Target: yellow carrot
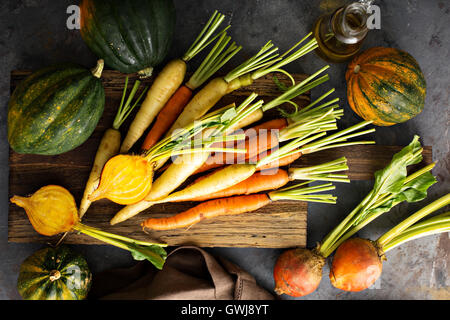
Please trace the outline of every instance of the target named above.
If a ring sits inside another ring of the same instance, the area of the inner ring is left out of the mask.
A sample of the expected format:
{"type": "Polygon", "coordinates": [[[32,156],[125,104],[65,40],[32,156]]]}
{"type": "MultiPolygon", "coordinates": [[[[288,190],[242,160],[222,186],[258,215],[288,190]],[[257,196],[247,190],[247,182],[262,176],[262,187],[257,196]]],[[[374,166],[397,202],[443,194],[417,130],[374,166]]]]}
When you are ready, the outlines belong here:
{"type": "Polygon", "coordinates": [[[120,151],[122,153],[127,153],[148,127],[173,94],[183,82],[186,70],[186,63],[179,58],[168,63],[158,75],[149,90],[145,99],[129,128],[126,136],[121,146],[120,151]]]}

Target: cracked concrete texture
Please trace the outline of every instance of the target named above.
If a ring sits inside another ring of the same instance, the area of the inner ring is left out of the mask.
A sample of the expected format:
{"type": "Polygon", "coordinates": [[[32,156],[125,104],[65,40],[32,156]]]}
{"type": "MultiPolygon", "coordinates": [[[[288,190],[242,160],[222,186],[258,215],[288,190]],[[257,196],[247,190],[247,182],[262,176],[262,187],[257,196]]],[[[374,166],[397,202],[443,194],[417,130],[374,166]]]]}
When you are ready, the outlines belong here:
{"type": "MultiPolygon", "coordinates": [[[[423,145],[433,145],[433,158],[439,161],[433,172],[440,182],[431,188],[427,199],[418,204],[400,205],[364,229],[359,235],[374,239],[404,217],[450,190],[450,141],[449,136],[450,110],[449,106],[450,78],[449,53],[450,45],[448,27],[450,5],[448,1],[428,0],[404,1],[375,1],[381,8],[381,30],[370,31],[363,48],[378,46],[396,47],[412,54],[420,64],[427,81],[427,96],[425,109],[420,115],[404,124],[386,128],[378,128],[374,138],[378,144],[407,145],[415,134],[420,135],[423,145]]],[[[0,299],[20,299],[15,288],[19,264],[42,244],[16,244],[7,242],[8,184],[8,154],[6,118],[9,95],[9,73],[15,69],[36,69],[55,62],[71,61],[90,66],[95,63],[96,58],[82,41],[78,31],[66,29],[66,8],[76,1],[27,0],[23,1],[2,1],[0,5],[0,70],[3,75],[0,82],[0,299]]],[[[244,48],[233,61],[237,62],[251,55],[268,40],[272,39],[281,50],[285,50],[308,32],[316,18],[324,12],[332,10],[346,1],[342,0],[321,0],[309,1],[287,0],[249,0],[245,1],[227,0],[175,0],[178,15],[175,39],[169,58],[180,56],[187,47],[200,26],[215,8],[224,13],[232,24],[229,35],[244,48]]],[[[344,293],[332,287],[328,279],[328,266],[318,290],[303,299],[450,299],[450,241],[448,233],[415,241],[389,252],[382,277],[372,289],[357,293],[344,293]]],[[[312,247],[359,202],[371,188],[373,183],[363,181],[337,186],[338,203],[334,206],[310,205],[308,216],[308,246],[312,247]]],[[[208,250],[228,258],[253,274],[261,285],[269,290],[273,288],[272,268],[281,250],[243,248],[216,248],[208,250]]],[[[127,252],[107,246],[75,246],[87,259],[94,272],[116,267],[133,265],[133,261],[127,252]]],[[[329,70],[331,80],[313,93],[314,97],[334,86],[346,113],[340,125],[347,126],[360,121],[346,103],[345,66],[333,64],[329,70]]],[[[325,65],[314,53],[285,67],[290,72],[312,72],[325,65]]]]}

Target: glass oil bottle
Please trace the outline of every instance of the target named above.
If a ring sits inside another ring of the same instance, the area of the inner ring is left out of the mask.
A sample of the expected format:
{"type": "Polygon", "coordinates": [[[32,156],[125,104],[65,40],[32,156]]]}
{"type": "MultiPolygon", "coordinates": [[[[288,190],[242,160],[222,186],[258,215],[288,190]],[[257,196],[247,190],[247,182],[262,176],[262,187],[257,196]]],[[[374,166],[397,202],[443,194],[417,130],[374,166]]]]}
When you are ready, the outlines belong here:
{"type": "Polygon", "coordinates": [[[318,43],[318,47],[315,52],[322,58],[328,62],[335,63],[341,63],[349,60],[358,53],[368,32],[368,29],[366,24],[368,16],[367,11],[371,1],[362,1],[360,2],[355,2],[337,9],[334,13],[321,16],[314,25],[313,29],[313,33],[318,43]]]}

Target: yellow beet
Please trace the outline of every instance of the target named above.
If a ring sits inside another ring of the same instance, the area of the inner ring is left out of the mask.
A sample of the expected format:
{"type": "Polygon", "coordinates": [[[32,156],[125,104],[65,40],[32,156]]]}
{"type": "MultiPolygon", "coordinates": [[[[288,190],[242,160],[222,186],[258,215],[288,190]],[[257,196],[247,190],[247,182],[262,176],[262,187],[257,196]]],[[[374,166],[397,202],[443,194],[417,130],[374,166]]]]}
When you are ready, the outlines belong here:
{"type": "Polygon", "coordinates": [[[136,203],[144,199],[152,187],[153,169],[152,164],[143,157],[139,156],[125,155],[119,155],[110,159],[103,168],[99,186],[88,198],[90,201],[94,201],[106,198],[116,203],[126,205],[136,203]]]}
{"type": "Polygon", "coordinates": [[[49,185],[39,189],[30,197],[14,196],[9,200],[13,203],[25,209],[29,219],[34,229],[39,233],[46,236],[52,236],[64,232],[70,231],[79,221],[78,212],[74,198],[65,188],[54,185],[49,185]]]}

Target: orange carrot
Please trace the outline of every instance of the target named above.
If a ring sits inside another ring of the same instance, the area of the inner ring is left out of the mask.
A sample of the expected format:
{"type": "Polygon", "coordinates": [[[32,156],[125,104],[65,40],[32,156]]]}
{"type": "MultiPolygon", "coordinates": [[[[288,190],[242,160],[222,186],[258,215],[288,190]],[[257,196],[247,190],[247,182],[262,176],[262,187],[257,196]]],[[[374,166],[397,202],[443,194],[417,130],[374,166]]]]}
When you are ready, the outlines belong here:
{"type": "MultiPolygon", "coordinates": [[[[343,157],[333,161],[310,167],[296,168],[290,168],[289,171],[277,168],[268,169],[261,171],[255,173],[247,179],[225,189],[219,191],[188,199],[188,201],[202,201],[219,198],[257,193],[264,191],[276,190],[284,186],[289,182],[294,180],[319,181],[351,182],[345,174],[335,174],[340,171],[348,170],[345,157],[343,157]]],[[[213,174],[214,171],[196,179],[192,184],[197,183],[213,174]]]]}
{"type": "Polygon", "coordinates": [[[143,150],[148,150],[158,142],[160,138],[164,135],[174,122],[182,111],[185,105],[189,102],[192,95],[192,90],[185,85],[181,85],[168,101],[164,107],[159,113],[155,122],[145,139],[141,148],[143,150]]]}
{"type": "MultiPolygon", "coordinates": [[[[267,170],[264,172],[258,172],[254,174],[249,178],[235,185],[223,190],[200,197],[194,198],[189,201],[201,201],[238,195],[245,195],[252,194],[264,191],[274,190],[279,188],[287,184],[290,180],[287,171],[283,170],[271,169],[273,170],[267,170]]],[[[202,177],[198,178],[194,183],[199,181],[207,177],[207,176],[202,177]]]]}
{"type": "MultiPolygon", "coordinates": [[[[256,169],[258,170],[265,170],[289,165],[301,157],[302,153],[301,152],[297,152],[279,159],[279,160],[274,161],[266,164],[256,169]]],[[[260,155],[255,159],[257,160],[251,160],[254,161],[258,161],[260,157],[260,155]]],[[[267,156],[270,152],[270,151],[266,154],[267,156]]]]}
{"type": "MultiPolygon", "coordinates": [[[[275,119],[267,121],[263,123],[244,130],[244,134],[245,134],[247,139],[254,136],[258,134],[260,130],[277,130],[275,129],[281,130],[287,126],[287,120],[284,118],[278,118],[280,119],[275,119]]],[[[214,144],[214,147],[223,148],[227,147],[225,142],[219,142],[214,144]]],[[[231,134],[237,134],[240,132],[236,131],[231,134]]]]}
{"type": "Polygon", "coordinates": [[[268,130],[263,133],[256,135],[251,136],[247,139],[237,144],[237,148],[242,149],[246,149],[246,154],[227,153],[223,153],[219,152],[214,154],[210,156],[207,160],[195,173],[199,173],[215,168],[221,167],[226,164],[231,164],[242,163],[249,159],[251,159],[262,153],[266,152],[266,150],[270,150],[278,145],[278,138],[277,131],[268,130]]]}
{"type": "Polygon", "coordinates": [[[187,227],[202,221],[203,219],[217,217],[227,215],[236,215],[257,210],[268,204],[272,201],[267,194],[255,194],[251,195],[247,195],[213,200],[202,203],[188,210],[171,217],[165,218],[152,218],[148,219],[142,223],[142,227],[155,230],[169,230],[179,228],[187,227]]]}
{"type": "Polygon", "coordinates": [[[269,204],[273,201],[284,200],[291,200],[336,204],[336,197],[329,194],[316,194],[319,192],[336,189],[331,183],[308,187],[302,187],[312,181],[308,181],[289,187],[268,192],[264,194],[255,194],[245,195],[216,199],[203,202],[196,206],[174,216],[166,218],[149,218],[140,225],[144,228],[156,230],[169,230],[179,228],[187,227],[197,223],[205,219],[228,215],[235,215],[255,211],[269,204]]]}
{"type": "Polygon", "coordinates": [[[272,130],[276,129],[280,130],[284,129],[287,125],[287,119],[285,118],[278,118],[280,119],[275,119],[267,121],[259,125],[246,129],[244,133],[248,136],[253,135],[259,132],[259,130],[264,129],[268,130],[272,129],[272,130]]]}
{"type": "MultiPolygon", "coordinates": [[[[297,152],[290,155],[283,157],[276,161],[271,162],[257,168],[257,171],[261,171],[266,170],[277,168],[290,165],[291,164],[302,156],[302,152],[297,152]]],[[[248,162],[251,163],[255,163],[266,156],[270,155],[271,151],[272,150],[267,150],[269,151],[264,151],[256,156],[257,157],[250,158],[248,162]]]]}

